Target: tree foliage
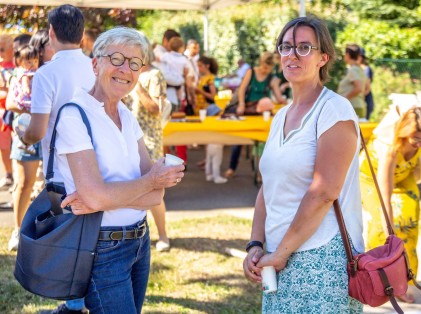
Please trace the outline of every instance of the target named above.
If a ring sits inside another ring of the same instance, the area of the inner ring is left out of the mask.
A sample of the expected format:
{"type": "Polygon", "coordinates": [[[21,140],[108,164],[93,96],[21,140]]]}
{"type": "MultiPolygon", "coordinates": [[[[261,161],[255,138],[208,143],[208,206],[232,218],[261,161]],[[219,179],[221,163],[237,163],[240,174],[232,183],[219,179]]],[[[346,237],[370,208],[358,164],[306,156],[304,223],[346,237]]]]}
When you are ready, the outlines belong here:
{"type": "Polygon", "coordinates": [[[339,47],[344,48],[346,44],[354,42],[364,47],[367,56],[372,59],[391,58],[395,59],[410,58],[419,58],[421,55],[421,47],[419,43],[421,42],[421,31],[417,28],[401,28],[396,25],[392,25],[386,22],[382,21],[361,20],[358,24],[348,24],[342,32],[338,36],[337,43],[339,47]]]}
{"type": "MultiPolygon", "coordinates": [[[[54,7],[46,6],[32,6],[6,5],[0,8],[0,28],[9,32],[14,33],[34,32],[38,29],[46,28],[48,26],[47,13],[54,7]]],[[[137,11],[128,9],[113,9],[91,8],[80,8],[84,15],[87,28],[94,28],[103,31],[108,28],[117,25],[121,25],[133,27],[137,27],[136,16],[137,11]]],[[[141,11],[138,13],[143,14],[148,13],[148,11],[141,11]]]]}
{"type": "Polygon", "coordinates": [[[421,27],[421,18],[419,9],[420,5],[419,0],[346,0],[352,9],[358,12],[359,17],[365,19],[381,21],[400,27],[421,27]]]}
{"type": "MultiPolygon", "coordinates": [[[[325,20],[336,45],[338,57],[331,74],[332,80],[327,85],[334,90],[346,70],[342,58],[345,46],[349,43],[356,43],[365,48],[366,54],[372,61],[385,58],[398,59],[415,59],[421,57],[421,8],[419,0],[313,0],[307,2],[307,14],[314,14],[325,20]]],[[[248,4],[209,12],[209,50],[207,54],[218,59],[221,75],[232,72],[236,67],[237,60],[242,57],[250,64],[255,64],[262,51],[275,51],[275,41],[285,23],[299,14],[299,2],[295,0],[266,0],[258,4],[248,4]]],[[[203,11],[165,11],[82,8],[86,21],[87,28],[96,28],[99,32],[118,25],[134,27],[144,32],[152,43],[160,43],[165,30],[171,28],[179,31],[184,40],[195,39],[200,43],[203,52],[203,11]]],[[[24,32],[31,32],[47,26],[47,13],[52,7],[7,5],[0,8],[0,29],[15,33],[24,32]]],[[[386,66],[376,67],[386,79],[375,79],[373,86],[374,97],[378,105],[375,116],[380,117],[388,103],[387,94],[392,86],[394,92],[404,92],[421,89],[420,78],[415,75],[418,64],[405,73],[386,66]],[[406,88],[398,82],[411,82],[406,88]],[[393,84],[388,84],[391,77],[395,80],[393,84]]]]}

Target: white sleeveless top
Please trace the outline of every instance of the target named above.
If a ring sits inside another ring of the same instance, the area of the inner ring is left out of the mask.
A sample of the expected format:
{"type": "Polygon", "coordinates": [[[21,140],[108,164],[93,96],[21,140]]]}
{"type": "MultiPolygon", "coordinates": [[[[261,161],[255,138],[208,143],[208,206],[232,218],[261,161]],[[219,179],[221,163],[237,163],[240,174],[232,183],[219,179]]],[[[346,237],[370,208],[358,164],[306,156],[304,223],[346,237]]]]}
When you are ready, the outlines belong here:
{"type": "MultiPolygon", "coordinates": [[[[313,106],[303,119],[299,128],[291,131],[284,139],[283,130],[286,114],[291,105],[286,106],[279,111],[274,118],[266,145],[259,166],[263,180],[263,190],[267,215],[265,225],[267,252],[274,252],[286,233],[295,216],[303,197],[312,183],[317,149],[317,140],[323,133],[340,121],[354,121],[358,136],[359,132],[358,119],[353,108],[348,100],[326,88],[324,88],[313,106]]],[[[361,198],[359,180],[359,162],[358,158],[360,145],[360,138],[359,138],[353,159],[347,174],[339,199],[347,229],[356,250],[360,252],[364,252],[361,198]]],[[[297,251],[302,251],[320,247],[328,243],[340,230],[332,206],[317,230],[297,251]]]]}

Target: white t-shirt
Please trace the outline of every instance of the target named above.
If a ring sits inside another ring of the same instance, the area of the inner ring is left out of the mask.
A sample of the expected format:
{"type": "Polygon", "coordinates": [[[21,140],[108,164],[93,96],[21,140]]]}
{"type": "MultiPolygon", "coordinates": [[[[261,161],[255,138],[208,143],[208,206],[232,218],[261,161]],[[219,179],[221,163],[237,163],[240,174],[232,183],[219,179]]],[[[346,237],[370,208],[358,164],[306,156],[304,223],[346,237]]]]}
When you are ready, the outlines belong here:
{"type": "MultiPolygon", "coordinates": [[[[358,135],[358,119],[353,108],[348,100],[329,90],[325,87],[317,101],[303,119],[301,125],[298,129],[290,131],[285,139],[283,135],[283,129],[286,113],[291,105],[282,108],[276,115],[272,123],[270,133],[259,165],[263,180],[263,190],[267,215],[265,225],[265,234],[268,253],[275,251],[288,229],[296,214],[303,197],[312,183],[317,149],[317,139],[326,131],[340,121],[354,121],[358,135]]],[[[358,139],[356,150],[345,180],[339,199],[347,229],[356,250],[361,252],[365,249],[362,236],[362,210],[359,179],[359,156],[360,139],[358,139]]],[[[332,206],[317,230],[297,251],[302,251],[320,247],[328,243],[340,230],[332,206]]]]}
{"type": "MultiPolygon", "coordinates": [[[[46,175],[49,146],[53,127],[55,122],[58,109],[70,100],[76,88],[83,88],[87,90],[91,89],[95,81],[95,77],[92,67],[92,60],[88,57],[84,55],[81,49],[74,49],[70,50],[65,50],[56,52],[51,61],[38,69],[34,75],[32,87],[31,109],[31,113],[50,114],[47,132],[41,142],[42,146],[43,166],[44,175],[46,175]]],[[[54,164],[54,182],[63,182],[60,172],[54,164]]]]}
{"type": "MultiPolygon", "coordinates": [[[[72,101],[83,108],[89,120],[92,132],[93,145],[77,108],[69,107],[63,109],[57,128],[55,163],[62,174],[66,191],[69,195],[76,190],[74,182],[68,163],[66,154],[87,150],[94,149],[102,177],[105,182],[130,181],[141,177],[140,158],[138,151],[138,140],[143,137],[143,133],[138,123],[132,114],[123,103],[119,103],[118,110],[122,125],[121,131],[105,112],[103,103],[99,102],[85,91],[78,89],[75,94],[72,101]]],[[[146,211],[127,208],[104,211],[101,226],[121,226],[133,224],[143,219],[146,215],[146,211]]]]}
{"type": "Polygon", "coordinates": [[[157,44],[153,51],[156,58],[161,58],[162,54],[166,53],[169,51],[166,48],[159,44],[157,44]]]}
{"type": "Polygon", "coordinates": [[[199,72],[197,63],[200,57],[200,55],[198,54],[193,57],[190,57],[187,51],[186,51],[184,55],[186,56],[189,62],[189,71],[188,75],[189,77],[193,76],[194,77],[194,81],[193,83],[196,87],[199,81],[200,74],[199,72]]]}
{"type": "Polygon", "coordinates": [[[189,62],[187,58],[187,57],[180,53],[174,51],[170,51],[161,55],[160,62],[163,63],[167,64],[168,68],[179,75],[184,76],[184,70],[185,68],[189,69],[189,62]]]}

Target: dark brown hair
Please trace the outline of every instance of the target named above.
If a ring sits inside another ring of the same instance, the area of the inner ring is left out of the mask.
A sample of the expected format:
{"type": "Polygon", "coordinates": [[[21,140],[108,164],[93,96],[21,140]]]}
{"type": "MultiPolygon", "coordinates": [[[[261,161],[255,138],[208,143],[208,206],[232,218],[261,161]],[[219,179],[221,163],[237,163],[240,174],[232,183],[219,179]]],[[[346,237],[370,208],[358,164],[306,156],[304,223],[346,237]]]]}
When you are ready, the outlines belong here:
{"type": "Polygon", "coordinates": [[[183,46],[184,48],[184,42],[182,38],[180,37],[173,37],[169,42],[169,46],[171,50],[172,51],[179,52],[179,51],[183,46]]]}
{"type": "MultiPolygon", "coordinates": [[[[282,44],[284,36],[289,29],[293,28],[293,32],[294,46],[295,44],[295,38],[296,30],[300,27],[305,26],[309,27],[313,29],[315,33],[317,41],[317,46],[320,52],[320,53],[329,55],[329,60],[324,66],[320,68],[319,75],[320,81],[324,83],[329,80],[329,71],[333,64],[336,58],[336,55],[334,45],[328,29],[325,23],[320,19],[314,16],[310,16],[306,17],[300,17],[292,20],[285,25],[280,34],[277,40],[276,46],[278,47],[282,44]]],[[[299,59],[301,58],[294,49],[295,56],[299,59]]]]}
{"type": "Polygon", "coordinates": [[[16,64],[19,65],[20,65],[23,60],[27,60],[28,61],[34,59],[39,59],[39,53],[37,49],[33,46],[29,45],[24,45],[23,47],[19,48],[19,50],[15,52],[16,64]]]}
{"type": "Polygon", "coordinates": [[[216,60],[216,59],[210,57],[202,56],[198,59],[198,62],[200,62],[204,64],[209,66],[209,70],[212,74],[216,75],[218,71],[218,64],[216,60]]]}
{"type": "Polygon", "coordinates": [[[360,55],[360,47],[356,44],[349,44],[346,46],[345,53],[349,55],[349,57],[353,60],[358,60],[358,58],[360,55]]]}

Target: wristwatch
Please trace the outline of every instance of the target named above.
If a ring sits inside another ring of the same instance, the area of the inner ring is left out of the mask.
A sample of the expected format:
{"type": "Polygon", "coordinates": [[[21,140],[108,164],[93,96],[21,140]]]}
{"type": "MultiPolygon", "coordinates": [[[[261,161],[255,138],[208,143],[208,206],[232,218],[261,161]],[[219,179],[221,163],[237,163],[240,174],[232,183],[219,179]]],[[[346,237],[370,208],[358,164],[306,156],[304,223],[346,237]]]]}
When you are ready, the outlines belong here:
{"type": "Polygon", "coordinates": [[[246,246],[245,250],[247,251],[245,252],[249,252],[249,250],[253,247],[258,246],[263,249],[263,243],[259,241],[250,241],[246,246]]]}

